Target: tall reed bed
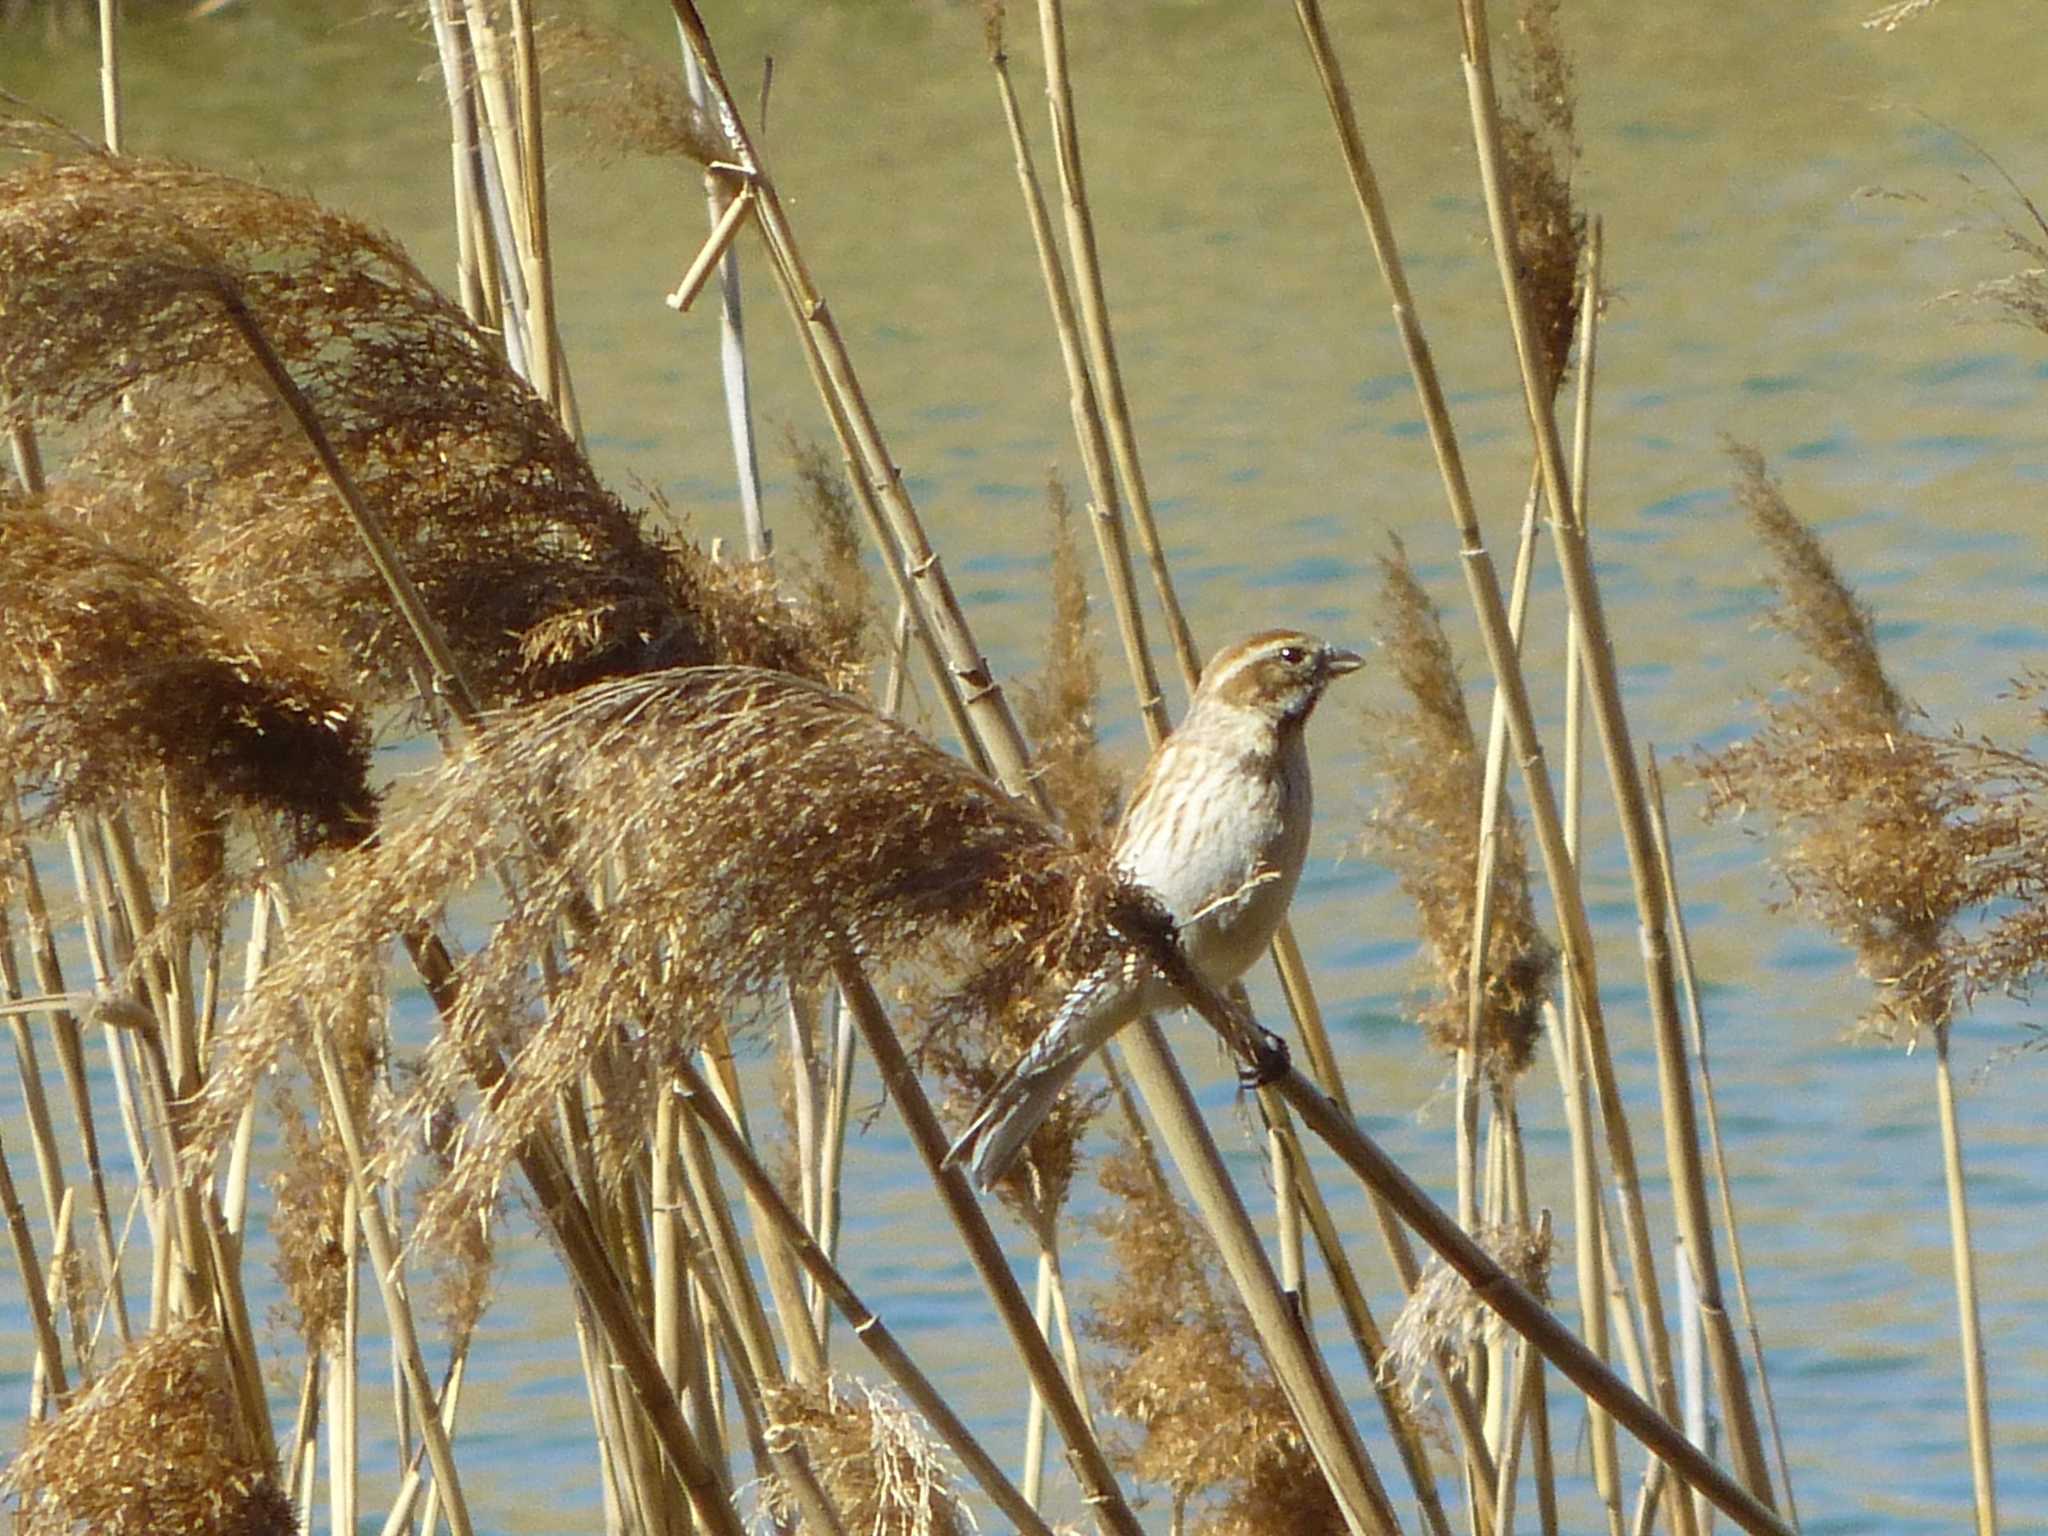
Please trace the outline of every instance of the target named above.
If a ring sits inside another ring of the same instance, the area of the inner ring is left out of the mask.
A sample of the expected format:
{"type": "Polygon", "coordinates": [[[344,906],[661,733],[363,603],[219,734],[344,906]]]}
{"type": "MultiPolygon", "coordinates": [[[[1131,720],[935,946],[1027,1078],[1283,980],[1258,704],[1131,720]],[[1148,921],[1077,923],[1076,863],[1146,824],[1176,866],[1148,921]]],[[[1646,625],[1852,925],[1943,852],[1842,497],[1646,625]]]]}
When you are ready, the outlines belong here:
{"type": "MultiPolygon", "coordinates": [[[[683,55],[592,92],[622,45],[509,0],[429,0],[447,102],[458,271],[446,295],[389,239],[339,213],[217,173],[119,155],[113,48],[104,147],[17,113],[0,198],[0,377],[17,476],[0,504],[0,760],[8,770],[1,963],[36,1186],[0,1155],[0,1193],[36,1339],[28,1434],[6,1478],[29,1530],[473,1530],[463,1396],[499,1233],[516,1205],[553,1245],[584,1375],[606,1528],[626,1532],[1054,1530],[1053,1438],[1097,1530],[1395,1532],[1791,1530],[1794,1504],[1717,1129],[1658,776],[1632,738],[1592,550],[1600,228],[1574,201],[1573,87],[1556,0],[1526,0],[1508,29],[1475,0],[1455,7],[1480,189],[1531,432],[1513,572],[1497,570],[1432,351],[1330,26],[1313,0],[1295,11],[1421,401],[1494,691],[1480,729],[1438,607],[1397,545],[1382,559],[1380,646],[1406,702],[1369,722],[1378,809],[1368,841],[1416,904],[1433,989],[1418,1018],[1458,1084],[1454,1211],[1364,1134],[1299,945],[1283,930],[1273,953],[1299,1062],[1248,1098],[1266,1150],[1263,1182],[1235,1180],[1155,1023],[1137,1025],[987,1204],[944,1159],[950,1125],[1036,1033],[1065,984],[1119,953],[1143,956],[1237,1049],[1257,1023],[1188,968],[1170,923],[1107,859],[1117,788],[1100,755],[1083,520],[1149,737],[1171,728],[1168,674],[1192,686],[1203,650],[1175,588],[1121,370],[1060,0],[1039,0],[1033,29],[989,6],[990,134],[1007,138],[1069,390],[1086,504],[1048,487],[1052,623],[1042,677],[1014,693],[993,674],[875,410],[702,14],[673,0],[683,55]],[[746,559],[682,540],[598,481],[555,298],[546,128],[577,85],[618,133],[702,168],[709,232],[669,300],[687,311],[717,282],[746,559]],[[878,1078],[1001,1331],[1028,1426],[1021,1445],[987,1443],[859,1290],[840,1240],[857,1058],[878,1078]],[[1632,873],[1674,1233],[1656,1232],[1613,1043],[1621,1028],[1579,880],[1590,714],[1632,873]],[[815,381],[832,448],[789,445],[815,557],[776,553],[759,490],[734,252],[753,250],[815,381]],[[266,1379],[246,1271],[258,1213],[272,1232],[298,1346],[289,1381],[266,1379]],[[1571,1142],[1569,1189],[1534,1187],[1520,1107],[1548,1058],[1571,1142]],[[1729,1466],[1682,1425],[1677,1330],[1700,1340],[1729,1466]],[[1011,47],[1034,29],[1050,107],[1051,174],[1041,172],[1011,47]],[[401,787],[370,778],[377,733],[434,739],[441,765],[401,787]],[[1105,1120],[1107,1216],[1076,1224],[1069,1197],[1105,1120]],[[1399,1292],[1370,1294],[1364,1236],[1339,1220],[1359,1185],[1399,1292]],[[1531,622],[1565,626],[1565,677],[1531,679],[1520,658],[1531,622]],[[1543,615],[1530,596],[1540,560],[1562,572],[1567,611],[1543,615]],[[366,1462],[365,1415],[393,1424],[398,1468],[366,1462]],[[1535,690],[1562,685],[1562,748],[1539,734],[1535,690]],[[1557,1419],[1576,1393],[1591,1428],[1582,1470],[1557,1419]],[[1068,1283],[1077,1244],[1113,1277],[1093,1294],[1068,1283]],[[929,696],[944,747],[902,717],[912,688],[929,696]],[[389,1368],[366,1358],[367,1307],[391,1340],[389,1368]],[[772,1043],[771,1073],[739,1070],[748,1043],[772,1043]]],[[[1785,827],[1793,892],[1858,948],[1893,1030],[1934,1035],[1982,1531],[1997,1519],[1948,1030],[1974,988],[2026,980],[2042,952],[2034,757],[1923,731],[1877,661],[1868,620],[1749,457],[1740,493],[1783,572],[1786,625],[1838,681],[1799,684],[1752,741],[1701,764],[1717,806],[1766,805],[1785,827]]]]}

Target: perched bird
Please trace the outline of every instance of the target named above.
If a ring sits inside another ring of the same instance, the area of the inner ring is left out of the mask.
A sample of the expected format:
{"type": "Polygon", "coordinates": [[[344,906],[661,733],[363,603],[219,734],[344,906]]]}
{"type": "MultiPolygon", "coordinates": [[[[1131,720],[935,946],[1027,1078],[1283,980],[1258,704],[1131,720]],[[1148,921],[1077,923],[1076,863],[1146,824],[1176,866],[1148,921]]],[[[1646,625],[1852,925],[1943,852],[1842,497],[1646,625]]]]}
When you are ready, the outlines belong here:
{"type": "MultiPolygon", "coordinates": [[[[1297,630],[1261,632],[1218,653],[1204,670],[1185,719],[1154,752],[1117,828],[1112,856],[1120,871],[1155,896],[1174,922],[1189,962],[1211,985],[1225,987],[1245,972],[1266,949],[1284,915],[1303,867],[1313,810],[1304,724],[1331,681],[1362,666],[1362,658],[1297,630]]],[[[1069,991],[1045,1030],[988,1095],[948,1154],[948,1162],[970,1157],[973,1179],[985,1191],[1003,1178],[1085,1060],[1140,1014],[1181,1005],[1180,995],[1148,961],[1128,954],[1101,965],[1069,991]]]]}

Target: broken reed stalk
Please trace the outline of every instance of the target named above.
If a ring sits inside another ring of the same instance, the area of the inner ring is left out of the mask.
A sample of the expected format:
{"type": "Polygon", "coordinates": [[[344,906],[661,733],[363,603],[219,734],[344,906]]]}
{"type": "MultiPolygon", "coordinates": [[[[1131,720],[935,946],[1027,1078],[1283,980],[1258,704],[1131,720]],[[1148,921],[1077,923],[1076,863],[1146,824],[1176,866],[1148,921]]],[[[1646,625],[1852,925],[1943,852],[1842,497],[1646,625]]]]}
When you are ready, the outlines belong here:
{"type": "Polygon", "coordinates": [[[1653,749],[1647,750],[1644,767],[1657,850],[1667,889],[1671,892],[1670,919],[1689,1026],[1690,1041],[1700,1080],[1702,1106],[1722,1223],[1728,1237],[1731,1269],[1765,1419],[1770,1431],[1779,1487],[1784,1491],[1788,1521],[1798,1527],[1798,1511],[1761,1336],[1749,1288],[1741,1236],[1736,1214],[1707,1050],[1704,1014],[1688,931],[1676,889],[1675,872],[1661,776],[1653,749]]]}
{"type": "Polygon", "coordinates": [[[960,1169],[945,1160],[951,1140],[941,1126],[881,1004],[863,973],[848,959],[834,967],[842,994],[897,1109],[1034,1384],[1044,1399],[1065,1444],[1085,1500],[1104,1527],[1126,1536],[1141,1536],[1141,1528],[1124,1497],[1104,1451],[1034,1319],[983,1212],[960,1169]]]}
{"type": "Polygon", "coordinates": [[[805,1227],[717,1101],[708,1084],[694,1068],[686,1064],[680,1070],[680,1093],[709,1134],[804,1268],[876,1360],[951,1449],[1000,1510],[1024,1532],[1051,1536],[1030,1502],[1004,1474],[899,1343],[880,1316],[867,1307],[805,1227]]]}
{"type": "MultiPolygon", "coordinates": [[[[1351,99],[1317,0],[1296,0],[1297,15],[1336,127],[1341,151],[1384,281],[1437,460],[1460,545],[1461,562],[1494,675],[1507,708],[1511,740],[1528,792],[1528,806],[1557,913],[1563,969],[1584,1013],[1593,1076],[1641,1294],[1639,1298],[1653,1344],[1653,1380],[1667,1419],[1677,1413],[1667,1338],[1654,1288],[1654,1268],[1633,1145],[1607,1041],[1591,932],[1575,865],[1567,853],[1555,795],[1519,658],[1515,652],[1497,572],[1484,542],[1441,384],[1427,344],[1380,190],[1359,133],[1351,99]]],[[[1689,1504],[1674,1503],[1675,1536],[1695,1536],[1689,1504]]]]}
{"type": "Polygon", "coordinates": [[[815,348],[816,376],[857,485],[872,491],[925,620],[920,636],[930,635],[934,671],[960,691],[962,706],[998,779],[1011,793],[1046,809],[1042,793],[1027,771],[1029,754],[1006,696],[975,643],[964,612],[883,439],[832,314],[808,273],[773,180],[767,175],[721,72],[707,29],[692,0],[671,0],[677,19],[701,67],[716,115],[743,180],[756,196],[756,220],[808,352],[815,348]]]}
{"type": "MultiPolygon", "coordinates": [[[[1667,923],[1669,896],[1656,858],[1645,794],[1632,746],[1611,638],[1584,533],[1577,527],[1555,410],[1514,249],[1512,215],[1502,169],[1500,112],[1494,90],[1485,0],[1459,0],[1464,29],[1464,63],[1488,216],[1564,583],[1590,674],[1591,693],[1635,889],[1653,1032],[1657,1050],[1665,1143],[1679,1228],[1692,1258],[1736,1468],[1757,1498],[1770,1502],[1770,1476],[1738,1346],[1721,1291],[1697,1124],[1676,997],[1676,980],[1667,923]]],[[[1670,1368],[1669,1345],[1641,1211],[1625,1207],[1654,1372],[1661,1385],[1670,1368]]]]}
{"type": "MultiPolygon", "coordinates": [[[[728,247],[717,264],[720,299],[720,362],[748,559],[759,561],[769,558],[774,544],[763,513],[743,318],[741,278],[737,251],[728,247]]],[[[706,86],[694,54],[685,40],[680,52],[690,98],[701,109],[706,105],[706,86]]],[[[711,227],[715,229],[730,201],[717,176],[706,173],[705,188],[711,227]]]]}

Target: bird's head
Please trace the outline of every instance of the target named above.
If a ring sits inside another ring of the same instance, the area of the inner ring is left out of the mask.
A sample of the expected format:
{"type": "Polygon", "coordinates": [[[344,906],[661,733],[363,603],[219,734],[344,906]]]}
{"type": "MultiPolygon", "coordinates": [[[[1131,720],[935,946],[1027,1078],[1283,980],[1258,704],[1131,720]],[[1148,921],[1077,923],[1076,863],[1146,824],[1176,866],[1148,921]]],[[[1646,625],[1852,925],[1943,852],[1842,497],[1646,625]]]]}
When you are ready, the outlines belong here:
{"type": "Polygon", "coordinates": [[[1206,699],[1222,706],[1259,712],[1279,724],[1298,724],[1306,719],[1331,681],[1364,665],[1357,652],[1335,647],[1297,630],[1275,630],[1258,633],[1217,653],[1204,670],[1195,696],[1198,707],[1206,699]]]}

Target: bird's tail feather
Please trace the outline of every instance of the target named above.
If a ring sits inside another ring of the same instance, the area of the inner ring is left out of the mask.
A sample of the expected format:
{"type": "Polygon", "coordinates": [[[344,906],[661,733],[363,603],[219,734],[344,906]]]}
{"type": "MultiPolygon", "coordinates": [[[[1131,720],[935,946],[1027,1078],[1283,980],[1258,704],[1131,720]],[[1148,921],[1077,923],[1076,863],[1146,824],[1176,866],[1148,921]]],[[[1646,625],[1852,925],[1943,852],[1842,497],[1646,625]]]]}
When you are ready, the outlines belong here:
{"type": "Polygon", "coordinates": [[[1030,1140],[1051,1113],[1059,1097],[1086,1060],[1085,1055],[1075,1054],[1071,1058],[1029,1074],[1014,1074],[1004,1080],[982,1105],[976,1116],[948,1151],[946,1163],[968,1159],[972,1181],[986,1193],[1009,1173],[1030,1140]]]}
{"type": "Polygon", "coordinates": [[[1007,1174],[1034,1133],[1050,1114],[1060,1094],[1088,1057],[1138,1014],[1145,973],[1123,958],[1104,963],[1072,990],[1047,1028],[984,1100],[967,1128],[947,1152],[947,1165],[969,1157],[973,1181],[986,1192],[1007,1174]]]}

